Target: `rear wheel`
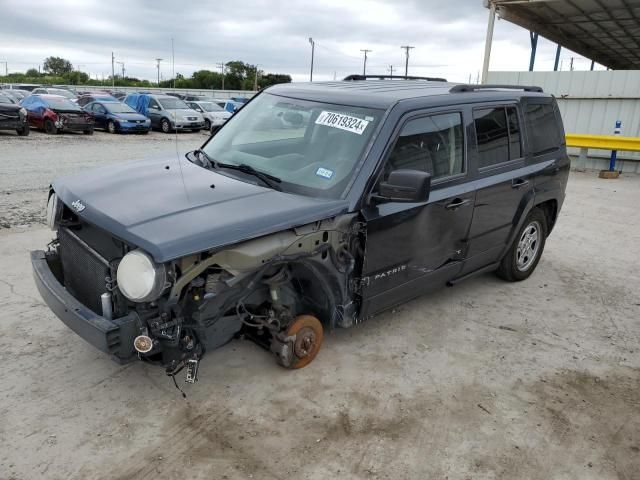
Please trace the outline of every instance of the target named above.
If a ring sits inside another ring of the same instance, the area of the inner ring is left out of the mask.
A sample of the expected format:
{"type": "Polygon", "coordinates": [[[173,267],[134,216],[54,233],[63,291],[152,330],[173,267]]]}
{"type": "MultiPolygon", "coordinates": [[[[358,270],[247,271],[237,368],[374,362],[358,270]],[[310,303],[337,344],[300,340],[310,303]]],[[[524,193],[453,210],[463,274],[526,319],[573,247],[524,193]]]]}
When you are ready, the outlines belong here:
{"type": "Polygon", "coordinates": [[[206,130],[210,130],[211,128],[211,124],[210,120],[206,119],[205,120],[205,128],[206,130]]]}
{"type": "Polygon", "coordinates": [[[547,225],[545,213],[536,207],[527,217],[522,228],[519,231],[512,245],[505,256],[502,260],[496,273],[500,277],[508,281],[520,281],[529,277],[535,269],[541,257],[545,245],[547,234],[547,225]]]}
{"type": "Polygon", "coordinates": [[[107,125],[107,129],[109,133],[113,134],[117,133],[117,128],[115,122],[114,122],[111,120],[110,120],[107,125]]]}
{"type": "Polygon", "coordinates": [[[44,129],[47,134],[55,134],[59,133],[59,131],[52,120],[50,119],[45,119],[44,124],[44,129]]]}
{"type": "Polygon", "coordinates": [[[83,131],[84,134],[87,135],[93,135],[94,131],[94,127],[93,126],[88,129],[83,131]]]}

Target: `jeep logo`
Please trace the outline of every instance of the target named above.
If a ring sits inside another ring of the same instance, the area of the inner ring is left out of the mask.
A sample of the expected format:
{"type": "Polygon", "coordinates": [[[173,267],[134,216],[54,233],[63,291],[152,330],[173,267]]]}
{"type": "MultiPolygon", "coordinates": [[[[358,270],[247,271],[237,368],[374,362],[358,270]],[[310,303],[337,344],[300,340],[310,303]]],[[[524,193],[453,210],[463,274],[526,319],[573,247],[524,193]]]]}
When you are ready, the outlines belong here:
{"type": "Polygon", "coordinates": [[[71,205],[74,210],[79,213],[83,211],[86,207],[80,200],[73,201],[71,205]]]}

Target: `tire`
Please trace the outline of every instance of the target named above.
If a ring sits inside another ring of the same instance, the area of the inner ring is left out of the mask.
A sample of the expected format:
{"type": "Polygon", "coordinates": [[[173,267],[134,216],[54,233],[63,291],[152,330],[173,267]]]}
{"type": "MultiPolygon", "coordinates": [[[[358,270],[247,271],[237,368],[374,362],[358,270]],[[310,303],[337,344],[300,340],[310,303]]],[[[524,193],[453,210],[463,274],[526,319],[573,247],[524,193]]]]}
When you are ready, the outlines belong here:
{"type": "Polygon", "coordinates": [[[91,129],[85,130],[82,132],[86,135],[93,135],[94,133],[94,127],[89,128],[91,129]]]}
{"type": "Polygon", "coordinates": [[[59,131],[52,120],[50,119],[45,119],[44,125],[44,129],[47,134],[57,134],[60,132],[59,131]]]}
{"type": "Polygon", "coordinates": [[[211,124],[210,120],[206,119],[205,120],[205,128],[206,130],[210,130],[211,128],[211,124]]]}
{"type": "Polygon", "coordinates": [[[534,208],[529,214],[526,219],[515,238],[513,243],[502,260],[499,267],[496,272],[499,277],[507,281],[521,281],[527,279],[533,272],[537,266],[543,252],[548,231],[547,221],[544,212],[538,208],[534,208]]]}
{"type": "Polygon", "coordinates": [[[107,125],[107,131],[112,134],[114,134],[118,132],[118,129],[114,121],[110,120],[107,125]]]}
{"type": "Polygon", "coordinates": [[[25,125],[21,128],[16,130],[17,134],[20,136],[28,136],[30,132],[30,129],[28,124],[26,125],[25,125]]]}
{"type": "Polygon", "coordinates": [[[171,125],[168,119],[164,118],[161,121],[161,129],[163,133],[170,133],[172,129],[171,130],[171,125]]]}

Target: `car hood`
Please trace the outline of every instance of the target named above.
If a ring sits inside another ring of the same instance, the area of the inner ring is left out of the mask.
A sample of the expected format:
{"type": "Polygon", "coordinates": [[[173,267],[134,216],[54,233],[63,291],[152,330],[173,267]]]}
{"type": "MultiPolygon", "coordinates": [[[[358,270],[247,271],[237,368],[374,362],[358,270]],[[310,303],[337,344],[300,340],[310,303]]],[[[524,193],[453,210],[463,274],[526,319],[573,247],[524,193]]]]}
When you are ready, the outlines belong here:
{"type": "Polygon", "coordinates": [[[117,119],[126,120],[147,120],[147,117],[141,114],[137,113],[110,113],[109,115],[117,119]]]}
{"type": "Polygon", "coordinates": [[[60,199],[83,219],[148,252],[160,263],[199,252],[218,248],[330,217],[347,211],[348,205],[344,200],[320,199],[287,193],[241,181],[195,165],[186,160],[173,157],[165,160],[150,160],[112,165],[57,179],[52,186],[60,199]]]}
{"type": "Polygon", "coordinates": [[[211,119],[227,119],[231,117],[232,116],[230,112],[224,111],[214,111],[212,112],[204,112],[203,115],[211,119]]]}
{"type": "Polygon", "coordinates": [[[19,111],[22,107],[20,105],[14,104],[10,104],[0,103],[0,112],[5,113],[3,114],[11,113],[17,115],[19,111]]]}
{"type": "Polygon", "coordinates": [[[177,109],[173,110],[167,110],[172,113],[170,114],[174,114],[178,117],[183,117],[187,116],[196,117],[202,119],[202,115],[198,112],[192,109],[177,109]]]}

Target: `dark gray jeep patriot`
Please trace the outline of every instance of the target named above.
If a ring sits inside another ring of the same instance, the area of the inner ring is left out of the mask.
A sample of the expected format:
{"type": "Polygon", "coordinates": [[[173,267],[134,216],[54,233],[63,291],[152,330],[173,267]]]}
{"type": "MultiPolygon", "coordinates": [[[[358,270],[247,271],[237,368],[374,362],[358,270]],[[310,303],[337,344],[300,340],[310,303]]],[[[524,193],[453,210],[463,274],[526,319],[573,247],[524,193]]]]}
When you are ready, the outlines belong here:
{"type": "Polygon", "coordinates": [[[36,285],[47,304],[66,325],[93,345],[122,363],[137,358],[162,365],[172,377],[186,367],[186,382],[196,381],[198,362],[205,353],[241,335],[271,351],[282,366],[299,369],[312,361],[319,351],[325,331],[362,322],[373,315],[429,291],[491,270],[507,281],[523,281],[535,270],[562,205],[569,171],[562,123],[555,99],[536,87],[451,84],[437,79],[379,79],[352,76],[339,82],[276,85],[260,92],[199,149],[178,157],[104,167],[53,181],[49,197],[46,219],[57,235],[45,251],[31,252],[36,285]]]}

